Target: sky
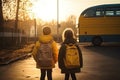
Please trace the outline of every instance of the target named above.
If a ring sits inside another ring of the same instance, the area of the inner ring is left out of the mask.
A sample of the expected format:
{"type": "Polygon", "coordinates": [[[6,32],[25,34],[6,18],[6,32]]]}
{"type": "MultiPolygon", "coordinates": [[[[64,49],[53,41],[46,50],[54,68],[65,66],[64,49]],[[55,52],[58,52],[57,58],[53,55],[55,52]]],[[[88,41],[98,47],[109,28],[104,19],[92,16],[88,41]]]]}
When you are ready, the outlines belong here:
{"type": "MultiPolygon", "coordinates": [[[[64,20],[71,15],[76,15],[74,16],[79,17],[80,13],[87,8],[93,6],[102,4],[106,4],[119,3],[120,5],[120,0],[58,0],[59,2],[59,10],[58,8],[59,12],[59,17],[60,21],[63,20],[64,20]]],[[[47,20],[56,19],[57,17],[57,0],[36,0],[39,2],[36,2],[34,8],[33,12],[35,12],[36,17],[42,18],[43,20],[47,20]]]]}

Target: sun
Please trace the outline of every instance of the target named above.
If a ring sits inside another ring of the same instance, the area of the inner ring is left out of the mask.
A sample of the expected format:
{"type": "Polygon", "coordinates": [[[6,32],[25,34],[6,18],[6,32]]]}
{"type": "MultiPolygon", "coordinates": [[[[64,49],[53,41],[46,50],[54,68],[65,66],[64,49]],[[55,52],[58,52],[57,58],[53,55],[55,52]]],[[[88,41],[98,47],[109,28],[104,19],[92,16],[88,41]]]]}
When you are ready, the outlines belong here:
{"type": "Polygon", "coordinates": [[[34,13],[34,17],[37,18],[47,21],[53,20],[56,19],[57,15],[57,6],[56,8],[57,4],[57,0],[37,0],[37,2],[34,2],[34,4],[32,8],[32,12],[34,13]]]}

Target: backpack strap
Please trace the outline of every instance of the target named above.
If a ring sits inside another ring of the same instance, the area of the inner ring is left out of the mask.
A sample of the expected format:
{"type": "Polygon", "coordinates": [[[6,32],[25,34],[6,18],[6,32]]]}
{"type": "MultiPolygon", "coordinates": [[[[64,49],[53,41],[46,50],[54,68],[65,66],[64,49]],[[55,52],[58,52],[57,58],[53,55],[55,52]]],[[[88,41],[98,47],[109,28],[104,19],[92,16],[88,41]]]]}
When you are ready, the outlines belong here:
{"type": "Polygon", "coordinates": [[[47,43],[52,43],[54,41],[52,40],[51,40],[47,43]]]}
{"type": "Polygon", "coordinates": [[[77,44],[75,43],[68,43],[70,44],[65,44],[67,47],[67,45],[72,46],[73,45],[77,46],[77,44]]]}
{"type": "Polygon", "coordinates": [[[44,43],[40,41],[38,42],[40,43],[47,44],[48,43],[52,43],[54,41],[52,40],[49,41],[45,43],[44,43]]]}

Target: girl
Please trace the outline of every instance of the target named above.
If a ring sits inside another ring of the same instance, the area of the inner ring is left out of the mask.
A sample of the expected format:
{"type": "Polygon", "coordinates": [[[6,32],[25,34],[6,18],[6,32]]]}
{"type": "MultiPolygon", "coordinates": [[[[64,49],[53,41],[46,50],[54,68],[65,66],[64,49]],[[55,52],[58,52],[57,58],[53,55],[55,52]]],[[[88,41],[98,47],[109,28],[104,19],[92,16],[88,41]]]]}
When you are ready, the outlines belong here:
{"type": "Polygon", "coordinates": [[[81,68],[83,67],[83,63],[82,54],[80,48],[79,49],[78,45],[76,45],[79,52],[79,61],[80,59],[79,63],[80,61],[80,66],[79,67],[71,68],[67,68],[65,65],[64,61],[66,53],[66,44],[76,44],[77,42],[74,37],[73,32],[72,30],[66,30],[63,34],[65,39],[64,40],[60,48],[58,58],[58,65],[61,70],[61,73],[65,73],[65,79],[63,80],[69,80],[69,76],[71,75],[72,80],[76,80],[76,76],[75,73],[81,72],[81,68]]]}

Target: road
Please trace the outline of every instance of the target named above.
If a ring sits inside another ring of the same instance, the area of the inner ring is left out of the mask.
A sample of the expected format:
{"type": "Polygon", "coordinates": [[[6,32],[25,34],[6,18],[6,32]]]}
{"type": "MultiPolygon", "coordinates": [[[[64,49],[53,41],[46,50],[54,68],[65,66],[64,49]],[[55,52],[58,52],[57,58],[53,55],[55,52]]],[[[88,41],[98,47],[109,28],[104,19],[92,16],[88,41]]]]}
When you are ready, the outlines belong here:
{"type": "MultiPolygon", "coordinates": [[[[107,45],[99,47],[95,47],[84,44],[80,44],[80,45],[83,55],[84,67],[83,65],[82,71],[81,73],[77,73],[77,79],[80,80],[120,80],[120,50],[120,46],[115,46],[107,45]]],[[[0,80],[39,80],[40,74],[40,70],[35,68],[35,63],[32,57],[26,59],[17,61],[9,64],[9,65],[0,66],[0,80]]],[[[61,75],[60,70],[57,65],[56,63],[56,68],[53,69],[53,80],[64,80],[64,74],[62,74],[61,75]]]]}

